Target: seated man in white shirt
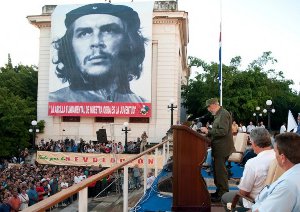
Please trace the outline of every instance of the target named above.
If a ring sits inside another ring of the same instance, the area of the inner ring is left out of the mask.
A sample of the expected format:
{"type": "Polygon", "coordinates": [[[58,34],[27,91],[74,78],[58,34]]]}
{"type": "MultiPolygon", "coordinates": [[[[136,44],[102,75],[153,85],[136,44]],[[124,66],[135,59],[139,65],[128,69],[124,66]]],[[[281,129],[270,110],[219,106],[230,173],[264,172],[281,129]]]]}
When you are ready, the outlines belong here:
{"type": "MultiPolygon", "coordinates": [[[[239,190],[238,192],[248,197],[255,198],[263,188],[267,175],[269,167],[271,163],[275,158],[275,153],[271,145],[271,137],[268,131],[264,128],[254,128],[250,133],[250,141],[253,149],[257,156],[248,160],[245,165],[245,168],[239,186],[238,185],[239,190]]],[[[231,191],[226,193],[222,196],[222,202],[226,210],[227,207],[227,203],[232,202],[233,198],[237,192],[235,191],[231,191]]],[[[244,199],[239,199],[238,205],[246,210],[252,207],[252,203],[244,199]]]]}
{"type": "Polygon", "coordinates": [[[274,146],[277,161],[279,166],[285,171],[278,179],[269,186],[266,186],[259,194],[255,200],[256,202],[252,207],[252,211],[258,212],[271,212],[275,211],[296,212],[300,211],[300,169],[300,136],[295,133],[288,132],[280,134],[275,137],[275,148],[274,146]]]}

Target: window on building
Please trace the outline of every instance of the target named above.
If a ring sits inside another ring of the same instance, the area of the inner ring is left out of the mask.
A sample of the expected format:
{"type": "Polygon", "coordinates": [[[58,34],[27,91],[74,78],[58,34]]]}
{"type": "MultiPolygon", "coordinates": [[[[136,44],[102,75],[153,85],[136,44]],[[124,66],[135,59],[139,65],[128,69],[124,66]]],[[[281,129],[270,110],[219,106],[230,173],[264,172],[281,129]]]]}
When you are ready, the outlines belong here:
{"type": "Polygon", "coordinates": [[[95,117],[95,122],[110,123],[114,123],[114,117],[95,117]]]}
{"type": "Polygon", "coordinates": [[[129,123],[149,123],[149,118],[147,117],[130,117],[129,119],[129,123]]]}
{"type": "Polygon", "coordinates": [[[80,122],[80,117],[78,116],[63,116],[62,119],[63,122],[80,122]]]}

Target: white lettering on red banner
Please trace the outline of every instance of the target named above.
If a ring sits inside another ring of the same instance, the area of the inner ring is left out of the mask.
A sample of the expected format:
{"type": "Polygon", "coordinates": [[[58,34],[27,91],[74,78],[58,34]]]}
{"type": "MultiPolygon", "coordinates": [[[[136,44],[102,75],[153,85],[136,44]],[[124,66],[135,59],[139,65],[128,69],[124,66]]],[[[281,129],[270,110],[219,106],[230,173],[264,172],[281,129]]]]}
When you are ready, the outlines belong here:
{"type": "Polygon", "coordinates": [[[116,117],[151,117],[151,103],[85,103],[63,102],[64,103],[56,102],[49,102],[48,113],[51,116],[93,116],[116,117]]]}

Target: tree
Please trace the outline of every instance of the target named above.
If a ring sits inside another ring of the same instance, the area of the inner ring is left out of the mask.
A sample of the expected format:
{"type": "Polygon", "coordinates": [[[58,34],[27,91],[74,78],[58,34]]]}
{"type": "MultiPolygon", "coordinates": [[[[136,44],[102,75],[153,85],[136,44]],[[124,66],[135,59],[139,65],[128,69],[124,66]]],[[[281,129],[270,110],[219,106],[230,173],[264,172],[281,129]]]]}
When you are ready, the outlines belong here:
{"type": "Polygon", "coordinates": [[[3,156],[16,155],[19,149],[23,149],[28,146],[29,135],[28,132],[28,120],[31,120],[32,115],[34,108],[28,106],[31,104],[29,99],[21,99],[20,97],[13,94],[6,88],[0,88],[0,123],[1,127],[0,132],[1,146],[0,155],[3,156]]]}
{"type": "Polygon", "coordinates": [[[28,131],[31,120],[36,119],[37,80],[37,70],[35,66],[29,66],[19,65],[13,68],[11,61],[10,56],[8,59],[8,64],[0,69],[0,140],[0,156],[9,156],[18,154],[19,149],[22,149],[30,145],[30,135],[28,131]]]}
{"type": "MultiPolygon", "coordinates": [[[[239,70],[241,59],[240,55],[232,59],[229,66],[222,64],[223,76],[223,106],[231,112],[235,121],[242,121],[246,123],[251,120],[255,122],[253,115],[255,111],[256,106],[265,107],[266,100],[271,99],[276,110],[276,114],[272,114],[272,129],[278,129],[283,122],[286,122],[288,110],[300,111],[300,99],[296,92],[290,88],[294,81],[285,79],[282,71],[277,72],[275,69],[265,69],[266,65],[277,63],[276,59],[272,57],[271,52],[264,52],[262,56],[250,63],[246,70],[239,70]]],[[[183,104],[187,109],[187,113],[192,114],[192,118],[199,117],[207,113],[205,106],[205,101],[209,98],[219,96],[218,81],[218,64],[213,62],[209,64],[200,59],[193,57],[189,57],[189,61],[190,66],[202,67],[203,72],[199,74],[193,79],[189,80],[189,84],[182,87],[183,104]]],[[[265,116],[264,120],[265,124],[267,119],[265,116]]]]}

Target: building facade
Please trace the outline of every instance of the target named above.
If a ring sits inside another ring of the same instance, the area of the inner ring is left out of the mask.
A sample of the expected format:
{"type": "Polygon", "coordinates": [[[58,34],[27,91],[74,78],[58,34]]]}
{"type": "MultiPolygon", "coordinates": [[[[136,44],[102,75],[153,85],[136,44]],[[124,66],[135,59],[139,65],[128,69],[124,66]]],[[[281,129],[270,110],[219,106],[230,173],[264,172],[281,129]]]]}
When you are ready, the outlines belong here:
{"type": "Polygon", "coordinates": [[[174,124],[179,124],[183,122],[185,111],[180,105],[181,99],[181,85],[187,83],[190,72],[187,63],[188,25],[188,16],[187,12],[177,10],[177,5],[176,1],[155,1],[153,11],[152,40],[147,44],[152,46],[151,95],[152,113],[150,118],[118,117],[76,117],[48,116],[49,73],[50,66],[51,28],[51,15],[57,5],[47,5],[43,7],[41,15],[31,15],[27,17],[30,23],[40,30],[39,47],[38,84],[37,120],[45,120],[45,129],[43,133],[38,134],[38,141],[42,139],[47,140],[51,139],[58,140],[68,138],[78,140],[81,138],[87,141],[92,140],[97,140],[97,136],[96,132],[100,129],[106,129],[107,139],[124,142],[124,131],[122,131],[124,122],[127,122],[130,130],[128,134],[128,140],[135,141],[138,136],[139,138],[144,130],[149,135],[148,142],[160,142],[162,137],[166,135],[166,131],[170,128],[171,112],[168,106],[172,98],[176,107],[173,112],[173,119],[174,124]]]}

